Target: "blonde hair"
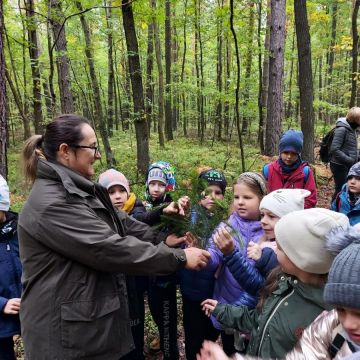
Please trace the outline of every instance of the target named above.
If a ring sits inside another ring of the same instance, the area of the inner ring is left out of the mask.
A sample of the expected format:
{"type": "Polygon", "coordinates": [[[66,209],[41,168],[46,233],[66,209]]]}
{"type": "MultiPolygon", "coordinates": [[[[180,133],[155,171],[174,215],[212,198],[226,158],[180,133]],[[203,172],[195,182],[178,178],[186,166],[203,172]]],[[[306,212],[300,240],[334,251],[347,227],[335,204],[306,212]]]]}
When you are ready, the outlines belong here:
{"type": "Polygon", "coordinates": [[[259,173],[251,172],[243,172],[238,178],[234,186],[238,184],[242,184],[242,183],[249,187],[249,188],[253,193],[257,195],[261,201],[263,197],[268,194],[267,185],[265,178],[260,174],[259,173]]]}
{"type": "Polygon", "coordinates": [[[358,121],[356,120],[360,120],[360,107],[352,107],[348,112],[346,116],[346,119],[352,123],[358,121]]]}
{"type": "Polygon", "coordinates": [[[43,135],[33,135],[26,141],[22,153],[22,164],[23,170],[25,177],[26,183],[32,184],[36,177],[37,166],[39,158],[46,158],[42,151],[41,147],[43,140],[43,135]]]}

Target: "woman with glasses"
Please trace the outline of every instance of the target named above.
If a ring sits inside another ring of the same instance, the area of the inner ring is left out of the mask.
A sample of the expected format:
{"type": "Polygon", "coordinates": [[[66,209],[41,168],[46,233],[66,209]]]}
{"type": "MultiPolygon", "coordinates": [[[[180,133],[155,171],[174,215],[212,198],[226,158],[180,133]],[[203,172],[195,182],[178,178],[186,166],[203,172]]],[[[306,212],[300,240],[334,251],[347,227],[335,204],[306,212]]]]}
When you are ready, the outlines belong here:
{"type": "Polygon", "coordinates": [[[105,188],[90,180],[94,175],[93,163],[100,158],[95,133],[87,119],[80,116],[68,114],[60,116],[47,125],[44,136],[34,135],[25,144],[23,158],[26,177],[33,184],[31,192],[20,216],[18,225],[21,258],[23,266],[23,287],[21,315],[22,331],[26,359],[98,359],[117,360],[133,348],[128,311],[126,288],[122,273],[139,275],[148,274],[164,275],[184,266],[191,269],[198,269],[206,265],[209,253],[196,248],[176,249],[167,246],[184,240],[173,235],[161,236],[146,225],[115,211],[105,188]]]}

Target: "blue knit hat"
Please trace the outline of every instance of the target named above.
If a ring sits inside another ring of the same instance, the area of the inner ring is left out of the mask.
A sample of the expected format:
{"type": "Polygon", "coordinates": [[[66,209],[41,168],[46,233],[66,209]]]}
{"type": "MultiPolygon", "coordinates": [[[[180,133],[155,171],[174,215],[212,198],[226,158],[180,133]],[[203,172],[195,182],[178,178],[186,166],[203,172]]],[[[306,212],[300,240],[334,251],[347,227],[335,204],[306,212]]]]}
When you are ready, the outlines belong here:
{"type": "Polygon", "coordinates": [[[360,232],[354,226],[345,230],[339,229],[334,232],[329,234],[327,242],[327,248],[335,254],[338,253],[332,265],[328,276],[328,280],[324,290],[324,299],[326,303],[338,306],[360,309],[360,232]]]}
{"type": "Polygon", "coordinates": [[[300,155],[302,151],[303,147],[303,135],[302,131],[293,130],[289,130],[284,133],[283,134],[280,140],[279,146],[279,150],[280,154],[284,152],[289,151],[294,152],[300,155]]]}

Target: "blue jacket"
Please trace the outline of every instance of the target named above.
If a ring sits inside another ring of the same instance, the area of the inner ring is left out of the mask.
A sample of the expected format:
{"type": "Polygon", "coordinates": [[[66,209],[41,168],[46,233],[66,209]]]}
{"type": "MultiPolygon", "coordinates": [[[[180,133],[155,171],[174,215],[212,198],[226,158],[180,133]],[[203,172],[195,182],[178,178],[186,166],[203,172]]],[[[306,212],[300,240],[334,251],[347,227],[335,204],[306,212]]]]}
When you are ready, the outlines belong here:
{"type": "Polygon", "coordinates": [[[278,263],[276,254],[272,248],[268,247],[264,247],[262,250],[262,254],[260,258],[255,263],[256,268],[258,269],[264,278],[266,278],[271,270],[278,266],[278,263]]]}
{"type": "MultiPolygon", "coordinates": [[[[215,277],[214,279],[215,270],[210,270],[205,268],[199,271],[190,270],[186,269],[179,269],[178,274],[182,296],[188,300],[201,302],[208,298],[212,298],[213,294],[215,277]]],[[[191,212],[191,221],[195,224],[198,214],[198,212],[202,211],[206,212],[207,210],[200,206],[195,206],[191,212]]],[[[206,229],[202,229],[204,234],[206,233],[206,229]]],[[[204,223],[204,227],[206,227],[206,223],[204,223]]]]}
{"type": "Polygon", "coordinates": [[[17,214],[10,212],[6,212],[6,221],[0,225],[0,338],[10,337],[16,334],[20,334],[20,324],[18,315],[7,315],[2,312],[8,300],[12,298],[21,298],[21,265],[19,257],[19,249],[17,235],[17,214]]]}
{"type": "Polygon", "coordinates": [[[345,214],[349,219],[350,223],[352,226],[360,222],[360,199],[356,202],[354,206],[351,206],[347,183],[345,183],[342,188],[341,192],[338,193],[335,199],[332,203],[331,206],[331,210],[345,214]]]}

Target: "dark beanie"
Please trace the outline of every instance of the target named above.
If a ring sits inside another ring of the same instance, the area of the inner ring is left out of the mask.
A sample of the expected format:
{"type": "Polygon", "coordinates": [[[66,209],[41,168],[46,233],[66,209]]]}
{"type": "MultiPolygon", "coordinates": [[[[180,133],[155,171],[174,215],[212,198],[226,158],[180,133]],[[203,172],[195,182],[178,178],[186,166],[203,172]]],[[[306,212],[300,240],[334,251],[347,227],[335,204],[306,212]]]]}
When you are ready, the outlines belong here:
{"type": "Polygon", "coordinates": [[[351,308],[360,309],[360,232],[353,227],[352,227],[347,230],[340,231],[340,233],[330,235],[329,240],[333,243],[332,249],[335,243],[338,251],[344,244],[350,243],[335,257],[328,276],[328,281],[325,287],[324,294],[324,299],[326,303],[338,306],[351,308]]]}
{"type": "Polygon", "coordinates": [[[279,150],[280,154],[287,151],[291,151],[297,153],[297,154],[301,154],[303,147],[303,134],[301,131],[293,130],[289,130],[284,133],[280,139],[279,146],[279,150]]]}
{"type": "Polygon", "coordinates": [[[222,191],[224,195],[227,184],[225,177],[223,173],[214,169],[210,169],[200,173],[199,178],[200,179],[204,180],[207,182],[209,186],[211,185],[215,185],[219,186],[222,191]]]}

